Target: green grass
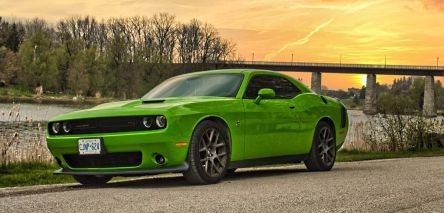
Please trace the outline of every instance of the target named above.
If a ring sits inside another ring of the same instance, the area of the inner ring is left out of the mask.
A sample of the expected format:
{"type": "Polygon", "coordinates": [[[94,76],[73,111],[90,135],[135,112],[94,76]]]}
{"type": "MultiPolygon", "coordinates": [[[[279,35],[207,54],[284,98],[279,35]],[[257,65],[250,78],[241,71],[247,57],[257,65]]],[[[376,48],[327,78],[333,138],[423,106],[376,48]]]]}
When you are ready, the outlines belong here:
{"type": "Polygon", "coordinates": [[[1,87],[0,90],[0,95],[6,96],[21,97],[25,96],[26,97],[31,97],[35,94],[34,93],[33,91],[21,86],[9,86],[7,87],[1,87]]]}
{"type": "MultiPolygon", "coordinates": [[[[72,183],[76,181],[71,176],[63,175],[53,175],[54,170],[58,169],[58,166],[54,164],[30,163],[21,163],[19,164],[14,164],[6,166],[0,166],[0,188],[3,187],[26,186],[33,185],[67,183],[72,183]]],[[[434,149],[436,150],[431,150],[399,152],[371,152],[349,151],[341,150],[343,151],[338,152],[337,158],[337,162],[345,162],[369,160],[414,157],[421,157],[444,156],[444,149],[434,149]]],[[[118,179],[124,179],[123,177],[118,179]]]]}
{"type": "Polygon", "coordinates": [[[53,175],[53,171],[59,167],[53,164],[33,163],[21,163],[19,164],[13,164],[6,166],[0,166],[0,187],[26,186],[31,185],[51,184],[64,183],[69,183],[75,181],[71,176],[59,175],[53,175]]]}

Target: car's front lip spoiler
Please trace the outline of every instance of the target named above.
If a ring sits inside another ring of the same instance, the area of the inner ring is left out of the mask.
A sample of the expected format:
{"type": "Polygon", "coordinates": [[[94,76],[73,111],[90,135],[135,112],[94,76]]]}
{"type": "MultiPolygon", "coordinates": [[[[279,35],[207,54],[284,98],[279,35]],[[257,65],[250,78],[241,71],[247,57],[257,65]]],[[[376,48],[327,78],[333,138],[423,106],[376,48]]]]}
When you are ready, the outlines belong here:
{"type": "Polygon", "coordinates": [[[56,175],[88,175],[119,176],[131,176],[146,175],[150,175],[166,173],[170,173],[183,172],[187,171],[189,167],[188,163],[187,163],[182,164],[182,165],[174,167],[158,168],[159,169],[141,170],[142,169],[134,170],[112,171],[77,171],[61,169],[54,171],[55,176],[56,175]]]}

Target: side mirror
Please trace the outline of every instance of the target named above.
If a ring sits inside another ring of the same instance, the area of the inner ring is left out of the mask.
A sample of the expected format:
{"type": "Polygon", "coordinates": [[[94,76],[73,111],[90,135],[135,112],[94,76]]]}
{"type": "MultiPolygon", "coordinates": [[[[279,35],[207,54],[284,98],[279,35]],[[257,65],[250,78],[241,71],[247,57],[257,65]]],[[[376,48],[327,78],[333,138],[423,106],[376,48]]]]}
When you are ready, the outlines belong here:
{"type": "Polygon", "coordinates": [[[258,95],[256,99],[254,101],[255,104],[259,104],[262,99],[270,99],[275,97],[275,91],[272,89],[267,88],[263,88],[258,91],[258,95]]]}

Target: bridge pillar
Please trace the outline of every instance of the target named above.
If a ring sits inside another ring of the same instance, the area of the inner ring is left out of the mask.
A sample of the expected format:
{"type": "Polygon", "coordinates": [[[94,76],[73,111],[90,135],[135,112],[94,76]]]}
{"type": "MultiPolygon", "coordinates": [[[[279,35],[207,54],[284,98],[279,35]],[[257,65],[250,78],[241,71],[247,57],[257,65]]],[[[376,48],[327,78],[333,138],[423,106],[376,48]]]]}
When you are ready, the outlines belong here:
{"type": "Polygon", "coordinates": [[[311,83],[311,89],[316,92],[316,93],[321,94],[322,87],[321,84],[322,76],[321,72],[312,72],[311,83]]]}
{"type": "Polygon", "coordinates": [[[364,113],[367,114],[371,115],[376,114],[376,75],[374,74],[367,74],[366,89],[365,98],[364,109],[364,113]]]}
{"type": "Polygon", "coordinates": [[[424,94],[423,109],[423,113],[425,116],[432,117],[436,116],[435,100],[434,93],[434,76],[426,76],[425,79],[424,94]]]}

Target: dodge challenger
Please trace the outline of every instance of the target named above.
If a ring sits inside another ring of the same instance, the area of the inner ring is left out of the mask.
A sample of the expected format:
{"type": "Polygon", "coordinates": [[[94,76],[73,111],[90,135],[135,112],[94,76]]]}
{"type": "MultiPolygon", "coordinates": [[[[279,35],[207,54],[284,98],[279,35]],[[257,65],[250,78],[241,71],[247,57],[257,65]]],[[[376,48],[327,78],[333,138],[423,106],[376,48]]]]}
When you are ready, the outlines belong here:
{"type": "Polygon", "coordinates": [[[72,175],[80,183],[86,185],[106,184],[113,176],[133,176],[166,173],[182,173],[191,184],[215,184],[238,168],[280,163],[304,163],[309,171],[330,171],[335,163],[336,153],[344,142],[348,129],[348,117],[344,105],[335,99],[317,94],[298,81],[286,75],[274,71],[229,69],[190,73],[171,78],[158,85],[140,99],[103,104],[92,108],[60,115],[51,119],[48,124],[47,135],[47,146],[61,168],[53,173],[57,174],[72,175]]]}

